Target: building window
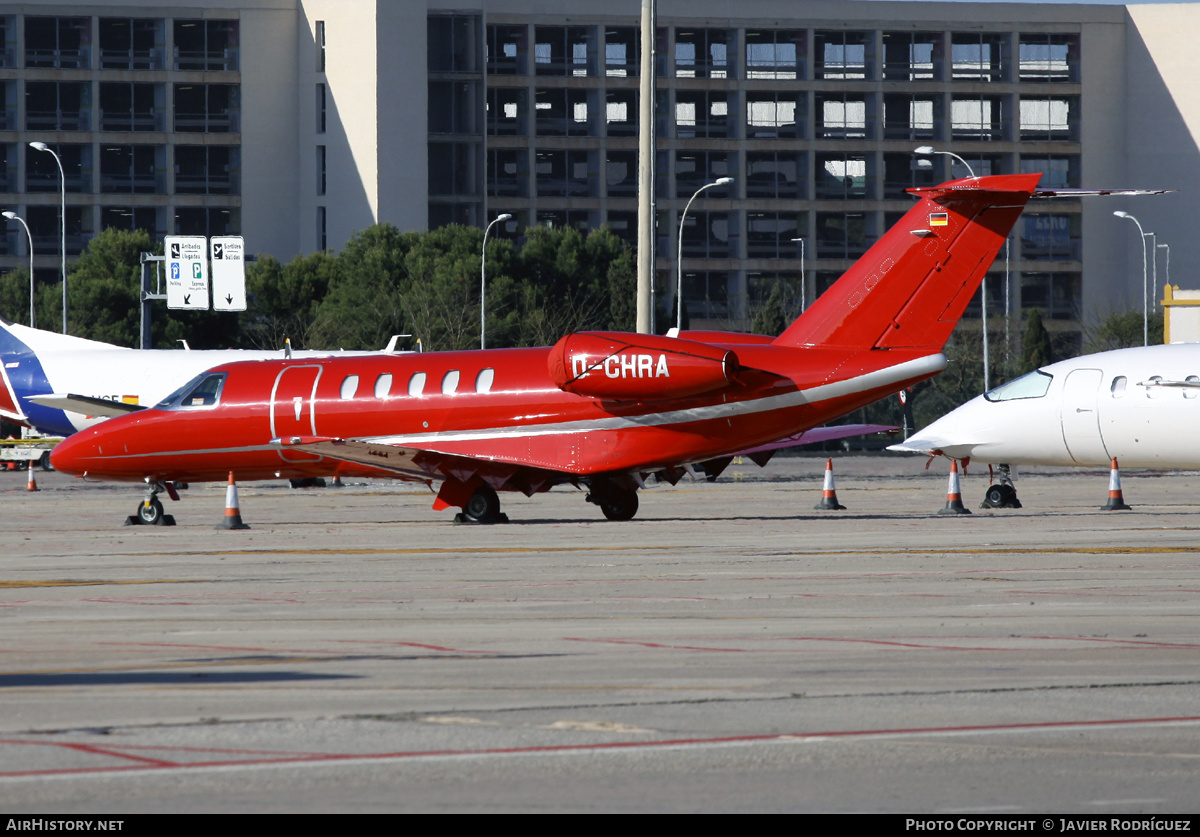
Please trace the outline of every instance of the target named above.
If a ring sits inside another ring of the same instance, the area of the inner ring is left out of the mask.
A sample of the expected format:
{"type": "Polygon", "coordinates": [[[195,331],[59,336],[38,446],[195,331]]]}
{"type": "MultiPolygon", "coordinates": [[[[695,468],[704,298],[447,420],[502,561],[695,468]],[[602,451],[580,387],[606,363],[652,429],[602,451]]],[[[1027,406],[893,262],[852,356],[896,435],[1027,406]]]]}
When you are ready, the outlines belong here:
{"type": "Polygon", "coordinates": [[[591,188],[592,182],[589,171],[588,152],[583,150],[536,151],[535,171],[538,196],[566,197],[594,195],[595,190],[591,188]]]}
{"type": "Polygon", "coordinates": [[[942,136],[942,126],[944,119],[944,99],[940,94],[928,93],[911,94],[907,93],[883,94],[883,107],[884,139],[913,141],[922,140],[940,140],[942,136]]]}
{"type": "Polygon", "coordinates": [[[873,237],[869,232],[869,216],[863,213],[820,212],[816,214],[816,257],[834,259],[856,259],[864,254],[873,242],[873,237]]]}
{"type": "Polygon", "coordinates": [[[677,138],[721,138],[734,136],[729,115],[730,99],[737,94],[727,91],[702,91],[680,90],[676,94],[675,121],[675,134],[677,138]]]}
{"type": "Polygon", "coordinates": [[[166,90],[160,85],[146,83],[104,82],[99,85],[100,111],[100,131],[140,132],[164,131],[164,109],[162,100],[166,90]]]}
{"type": "Polygon", "coordinates": [[[733,34],[730,30],[720,29],[675,29],[675,77],[680,78],[728,78],[733,76],[729,62],[729,46],[733,39],[733,34]]]}
{"type": "Polygon", "coordinates": [[[557,228],[564,229],[575,229],[585,234],[592,225],[588,210],[538,210],[536,214],[536,223],[551,229],[557,228]]]}
{"type": "Polygon", "coordinates": [[[316,71],[320,73],[324,73],[326,68],[326,26],[324,20],[317,20],[315,24],[314,38],[316,50],[316,71]]]}
{"type": "MultiPolygon", "coordinates": [[[[487,90],[487,133],[492,136],[528,136],[528,88],[514,88],[494,87],[487,90]]],[[[586,122],[586,102],[584,117],[586,122]]]]}
{"type": "Polygon", "coordinates": [[[1002,34],[988,33],[953,33],[951,40],[952,79],[990,82],[1007,80],[1007,62],[1004,57],[1008,47],[1008,37],[1002,34]]]}
{"type": "Polygon", "coordinates": [[[146,194],[165,193],[165,185],[162,173],[166,147],[149,145],[108,145],[100,148],[100,192],[105,193],[146,194]]]}
{"type": "Polygon", "coordinates": [[[60,192],[60,182],[65,177],[66,192],[83,193],[92,193],[92,146],[88,144],[56,144],[51,147],[61,160],[62,176],[53,155],[39,150],[26,149],[26,192],[60,192]]]}
{"type": "Polygon", "coordinates": [[[814,135],[818,138],[857,139],[870,138],[874,132],[874,100],[869,94],[851,93],[816,93],[814,100],[815,121],[814,135]]]}
{"type": "Polygon", "coordinates": [[[90,129],[91,106],[90,84],[83,82],[43,82],[27,81],[26,86],[26,131],[85,131],[90,129]]]}
{"type": "Polygon", "coordinates": [[[1022,156],[1020,166],[1020,173],[1041,173],[1042,177],[1038,185],[1043,188],[1079,188],[1081,183],[1080,174],[1081,163],[1078,155],[1036,157],[1022,156]]]}
{"type": "Polygon", "coordinates": [[[745,34],[746,77],[752,79],[769,79],[787,80],[803,78],[806,40],[804,30],[769,30],[747,30],[745,34]]]}
{"type": "Polygon", "coordinates": [[[1080,230],[1081,218],[1078,214],[1041,214],[1021,216],[1021,257],[1028,260],[1049,260],[1064,261],[1079,260],[1081,256],[1081,234],[1080,230]]]}
{"type": "Polygon", "coordinates": [[[1080,39],[1078,34],[1029,34],[1021,33],[1018,52],[1019,75],[1020,81],[1055,82],[1079,82],[1080,39]]]}
{"type": "Polygon", "coordinates": [[[874,197],[873,180],[874,173],[869,165],[873,160],[873,155],[855,154],[822,153],[815,156],[816,184],[816,199],[869,199],[874,197]]]}
{"type": "Polygon", "coordinates": [[[802,152],[790,151],[775,152],[746,152],[746,198],[802,200],[807,197],[807,155],[802,152]]]}
{"type": "Polygon", "coordinates": [[[977,95],[961,96],[955,95],[951,104],[951,128],[953,140],[998,141],[1008,138],[1011,119],[1009,112],[1010,101],[1007,97],[999,96],[977,95]]]}
{"type": "Polygon", "coordinates": [[[428,131],[432,134],[481,134],[478,122],[479,83],[474,81],[445,81],[431,80],[428,84],[428,131]]]}
{"type": "Polygon", "coordinates": [[[144,230],[153,238],[158,238],[162,236],[163,232],[158,221],[160,209],[155,207],[116,207],[106,206],[101,208],[101,230],[111,228],[127,231],[144,230]]]}
{"type": "Polygon", "coordinates": [[[872,75],[872,51],[869,46],[873,43],[873,34],[867,32],[839,31],[819,31],[815,33],[815,74],[817,79],[870,79],[872,75]]]}
{"type": "Polygon", "coordinates": [[[606,95],[606,125],[607,135],[611,137],[629,137],[637,135],[637,92],[632,90],[607,90],[606,95]]]}
{"type": "Polygon", "coordinates": [[[685,271],[682,277],[683,300],[689,319],[726,319],[729,315],[729,274],[724,271],[685,271]]]}
{"type": "Polygon", "coordinates": [[[807,213],[785,212],[747,212],[747,258],[796,258],[798,254],[797,243],[793,241],[807,231],[807,213]]]}
{"type": "Polygon", "coordinates": [[[535,90],[535,113],[536,131],[538,136],[591,136],[591,127],[588,90],[565,88],[542,88],[535,90]]]}
{"type": "Polygon", "coordinates": [[[696,211],[694,207],[684,219],[681,230],[683,256],[694,258],[731,259],[737,256],[737,237],[734,213],[696,211]]]}
{"type": "Polygon", "coordinates": [[[746,95],[746,138],[782,138],[795,139],[804,137],[804,120],[806,95],[803,91],[771,92],[748,91],[746,95]]]}
{"type": "Polygon", "coordinates": [[[885,80],[938,80],[942,78],[944,56],[943,35],[933,32],[884,32],[882,36],[883,50],[883,76],[885,80]]]}
{"type": "Polygon", "coordinates": [[[631,150],[617,150],[609,149],[606,153],[606,176],[607,196],[633,198],[637,196],[638,176],[638,169],[637,164],[638,152],[631,150]]]}
{"type": "Polygon", "coordinates": [[[100,68],[105,69],[144,70],[163,70],[163,21],[154,19],[128,18],[100,18],[99,26],[100,68]]]}
{"type": "Polygon", "coordinates": [[[479,150],[473,143],[456,143],[432,142],[428,144],[429,164],[429,194],[445,196],[462,195],[474,195],[479,192],[480,178],[477,170],[479,150]]]}
{"type": "Polygon", "coordinates": [[[430,15],[427,20],[428,70],[436,72],[452,72],[479,73],[479,59],[482,52],[479,42],[479,18],[468,15],[430,15]]]}
{"type": "Polygon", "coordinates": [[[1049,319],[1074,320],[1079,318],[1081,297],[1081,274],[1073,272],[1053,272],[1039,273],[1026,271],[1022,273],[1021,284],[1021,308],[1039,308],[1049,319]]]}
{"type": "Polygon", "coordinates": [[[910,195],[905,191],[909,188],[934,186],[944,180],[930,159],[916,156],[908,152],[901,153],[887,153],[883,154],[884,176],[884,200],[908,199],[910,195]]]}
{"type": "MultiPolygon", "coordinates": [[[[737,154],[720,151],[678,151],[676,155],[675,167],[676,181],[676,197],[688,198],[705,185],[713,182],[719,178],[736,176],[736,166],[737,154]]],[[[729,198],[734,196],[735,192],[731,185],[704,193],[709,198],[729,198]]]]}
{"type": "Polygon", "coordinates": [[[628,77],[635,77],[639,74],[638,29],[631,27],[606,28],[605,35],[605,74],[609,77],[623,78],[628,77]]]}
{"type": "Polygon", "coordinates": [[[180,132],[226,133],[239,131],[239,85],[223,84],[189,84],[174,84],[175,107],[174,130],[180,132]]]}
{"type": "Polygon", "coordinates": [[[594,65],[596,31],[594,27],[536,26],[535,30],[534,61],[536,75],[583,77],[595,74],[594,65]]]}
{"type": "MultiPolygon", "coordinates": [[[[61,252],[62,228],[60,227],[59,206],[26,206],[25,218],[29,227],[35,253],[39,256],[48,255],[58,256],[61,252]]],[[[67,205],[66,210],[65,238],[66,244],[66,252],[68,256],[80,254],[93,236],[92,221],[92,207],[73,206],[67,205]]]]}
{"type": "Polygon", "coordinates": [[[490,148],[488,152],[488,187],[487,192],[490,197],[528,197],[528,170],[527,163],[528,155],[526,149],[500,149],[490,148]]]}
{"type": "Polygon", "coordinates": [[[327,250],[327,228],[326,207],[322,206],[316,206],[316,237],[317,249],[321,251],[327,250]]]}
{"type": "Polygon", "coordinates": [[[227,207],[177,207],[175,218],[175,233],[179,235],[201,235],[206,236],[240,234],[240,218],[238,210],[227,207]]]}
{"type": "Polygon", "coordinates": [[[487,53],[487,71],[489,75],[527,75],[527,27],[523,25],[488,25],[487,53]]]}
{"type": "Polygon", "coordinates": [[[316,106],[315,110],[316,118],[316,132],[323,135],[326,131],[326,85],[323,83],[318,83],[315,88],[316,92],[316,106]]]}
{"type": "Polygon", "coordinates": [[[239,33],[237,20],[174,20],[174,69],[184,71],[235,71],[239,69],[239,54],[238,45],[239,33]]]}
{"type": "Polygon", "coordinates": [[[1020,120],[1020,140],[1025,141],[1077,141],[1080,118],[1078,97],[1051,96],[1053,97],[1021,97],[1019,106],[1020,120]]]}
{"type": "Polygon", "coordinates": [[[25,21],[25,66],[31,68],[86,69],[90,67],[91,29],[91,19],[87,17],[42,17],[26,16],[25,21]]]}
{"type": "Polygon", "coordinates": [[[326,169],[326,146],[319,144],[316,148],[316,195],[325,195],[327,182],[326,179],[327,174],[326,169]]]}
{"type": "Polygon", "coordinates": [[[235,146],[195,146],[177,145],[175,149],[175,192],[183,194],[237,194],[240,190],[238,175],[238,158],[240,149],[235,146]]]}

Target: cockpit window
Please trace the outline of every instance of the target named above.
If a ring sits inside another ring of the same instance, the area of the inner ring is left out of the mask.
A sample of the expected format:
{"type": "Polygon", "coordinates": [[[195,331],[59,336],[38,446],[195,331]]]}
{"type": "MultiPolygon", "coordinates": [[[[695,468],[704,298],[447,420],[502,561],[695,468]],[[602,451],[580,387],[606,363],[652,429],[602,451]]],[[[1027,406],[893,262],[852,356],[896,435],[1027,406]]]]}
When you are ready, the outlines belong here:
{"type": "Polygon", "coordinates": [[[156,406],[160,410],[176,410],[216,406],[219,402],[220,396],[226,377],[226,373],[209,373],[205,372],[196,377],[170,395],[156,406]]]}
{"type": "Polygon", "coordinates": [[[1036,370],[1023,376],[991,390],[984,395],[985,399],[992,402],[1001,402],[1010,400],[1039,398],[1045,396],[1054,377],[1040,370],[1036,370]]]}

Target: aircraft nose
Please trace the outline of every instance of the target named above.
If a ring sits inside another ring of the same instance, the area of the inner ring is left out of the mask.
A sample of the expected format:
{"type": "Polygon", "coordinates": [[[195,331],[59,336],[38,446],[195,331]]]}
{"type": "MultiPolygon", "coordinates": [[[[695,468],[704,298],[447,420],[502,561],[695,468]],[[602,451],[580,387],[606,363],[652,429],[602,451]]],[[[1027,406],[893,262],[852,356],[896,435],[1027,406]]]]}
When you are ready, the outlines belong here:
{"type": "Polygon", "coordinates": [[[90,431],[85,430],[68,437],[56,445],[51,452],[50,461],[56,471],[71,475],[80,476],[88,472],[88,464],[94,457],[97,452],[96,444],[90,431]]]}

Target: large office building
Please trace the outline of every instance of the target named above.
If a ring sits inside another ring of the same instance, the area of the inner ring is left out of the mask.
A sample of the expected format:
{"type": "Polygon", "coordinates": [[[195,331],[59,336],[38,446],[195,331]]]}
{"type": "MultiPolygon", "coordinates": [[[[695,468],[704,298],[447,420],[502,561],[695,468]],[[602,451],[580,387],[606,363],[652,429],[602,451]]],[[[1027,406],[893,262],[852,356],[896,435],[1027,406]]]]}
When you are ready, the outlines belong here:
{"type": "MultiPolygon", "coordinates": [[[[127,0],[118,6],[66,1],[0,5],[0,204],[29,222],[39,276],[57,276],[60,189],[65,182],[68,257],[104,227],[145,228],[154,235],[242,233],[249,251],[281,257],[341,246],[353,232],[383,220],[409,230],[457,223],[482,226],[503,212],[513,214],[499,234],[519,237],[529,225],[607,226],[633,243],[636,229],[640,31],[638,0],[602,4],[572,0],[220,0],[203,4],[127,0]]],[[[681,234],[684,296],[692,322],[742,326],[759,298],[780,279],[810,302],[910,206],[905,189],[969,173],[950,155],[914,155],[918,145],[955,153],[976,173],[1043,172],[1043,186],[1173,188],[1178,194],[1156,197],[1041,201],[1027,211],[988,280],[990,310],[1037,308],[1069,330],[1105,311],[1142,306],[1142,251],[1135,225],[1112,211],[1129,211],[1149,234],[1163,285],[1168,251],[1172,283],[1193,287],[1200,260],[1189,226],[1199,210],[1200,55],[1192,42],[1200,26],[1200,7],[1189,4],[1135,5],[659,0],[656,63],[657,268],[672,296],[681,234]],[[706,190],[679,224],[696,190],[725,176],[734,182],[706,190]]],[[[0,270],[27,264],[29,246],[18,224],[0,236],[0,270]]]]}

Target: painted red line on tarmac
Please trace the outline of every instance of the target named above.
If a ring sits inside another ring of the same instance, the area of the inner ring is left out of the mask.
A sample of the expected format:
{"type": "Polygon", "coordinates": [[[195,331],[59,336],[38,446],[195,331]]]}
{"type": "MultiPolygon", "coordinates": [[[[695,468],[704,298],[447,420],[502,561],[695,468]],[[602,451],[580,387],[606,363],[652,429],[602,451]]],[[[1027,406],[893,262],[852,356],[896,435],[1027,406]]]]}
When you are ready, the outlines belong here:
{"type": "Polygon", "coordinates": [[[423,643],[396,641],[364,640],[334,640],[341,644],[357,644],[412,647],[458,654],[492,654],[497,652],[491,651],[460,649],[423,643]]]}
{"type": "Polygon", "coordinates": [[[1020,636],[1016,638],[1048,640],[1055,640],[1098,643],[1111,643],[1125,645],[1147,646],[1163,648],[1170,648],[1191,649],[1200,647],[1198,643],[1173,643],[1131,639],[1121,639],[1098,637],[1079,637],[1029,636],[1020,636]]]}
{"type": "Polygon", "coordinates": [[[179,764],[53,769],[0,772],[0,779],[14,778],[142,772],[155,769],[181,770],[224,767],[277,766],[362,761],[400,760],[445,757],[467,757],[633,750],[794,740],[801,739],[893,737],[900,736],[965,734],[983,732],[1019,732],[1023,731],[1109,727],[1200,722],[1200,716],[1121,719],[1081,721],[855,730],[818,731],[644,741],[607,742],[588,744],[458,750],[401,751],[369,754],[337,753],[287,756],[276,758],[241,760],[231,759],[179,764]]]}
{"type": "Polygon", "coordinates": [[[673,650],[686,650],[703,651],[749,653],[760,649],[728,648],[693,646],[677,645],[635,640],[601,639],[570,637],[563,637],[564,641],[586,642],[607,644],[630,645],[651,648],[657,648],[673,650]]]}

